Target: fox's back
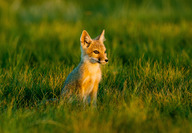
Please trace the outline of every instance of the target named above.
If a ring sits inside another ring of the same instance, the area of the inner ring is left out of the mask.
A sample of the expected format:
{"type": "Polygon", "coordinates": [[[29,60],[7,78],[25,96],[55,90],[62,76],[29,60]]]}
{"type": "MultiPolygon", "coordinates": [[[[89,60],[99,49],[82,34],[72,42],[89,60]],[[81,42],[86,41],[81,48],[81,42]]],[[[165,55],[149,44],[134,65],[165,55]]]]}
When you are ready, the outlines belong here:
{"type": "Polygon", "coordinates": [[[70,91],[75,91],[75,90],[78,86],[78,80],[80,76],[79,67],[76,67],[67,77],[66,79],[63,87],[61,95],[62,94],[64,94],[70,91]],[[72,90],[69,90],[70,89],[72,90]]]}

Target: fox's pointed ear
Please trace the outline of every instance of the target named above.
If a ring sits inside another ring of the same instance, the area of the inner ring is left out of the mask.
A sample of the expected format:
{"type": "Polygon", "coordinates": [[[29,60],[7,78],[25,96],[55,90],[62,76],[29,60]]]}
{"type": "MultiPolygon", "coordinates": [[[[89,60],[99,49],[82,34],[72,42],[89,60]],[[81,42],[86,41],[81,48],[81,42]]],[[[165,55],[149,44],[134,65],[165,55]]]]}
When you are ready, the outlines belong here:
{"type": "Polygon", "coordinates": [[[81,46],[84,48],[88,48],[90,45],[92,41],[92,40],[87,31],[85,30],[83,30],[83,31],[80,38],[81,46]]]}
{"type": "Polygon", "coordinates": [[[105,35],[105,30],[103,30],[101,34],[97,37],[96,36],[96,40],[99,40],[103,42],[105,41],[104,33],[105,35]]]}

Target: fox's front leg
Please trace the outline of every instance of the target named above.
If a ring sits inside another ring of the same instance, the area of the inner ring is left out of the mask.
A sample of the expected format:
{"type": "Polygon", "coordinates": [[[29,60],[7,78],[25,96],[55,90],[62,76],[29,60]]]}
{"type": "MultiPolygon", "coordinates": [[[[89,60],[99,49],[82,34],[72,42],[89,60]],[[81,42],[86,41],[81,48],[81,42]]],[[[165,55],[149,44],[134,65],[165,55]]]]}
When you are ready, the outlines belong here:
{"type": "Polygon", "coordinates": [[[86,104],[87,96],[85,92],[86,91],[84,86],[83,88],[82,86],[81,91],[80,97],[83,102],[84,106],[86,104]]]}
{"type": "Polygon", "coordinates": [[[94,84],[93,89],[91,93],[91,104],[95,106],[97,105],[97,95],[99,83],[97,80],[94,84]]]}
{"type": "Polygon", "coordinates": [[[87,99],[90,93],[91,92],[89,92],[92,87],[93,89],[93,84],[92,80],[91,80],[87,78],[88,79],[85,79],[82,85],[81,90],[81,98],[84,104],[84,105],[88,103],[87,99]]]}

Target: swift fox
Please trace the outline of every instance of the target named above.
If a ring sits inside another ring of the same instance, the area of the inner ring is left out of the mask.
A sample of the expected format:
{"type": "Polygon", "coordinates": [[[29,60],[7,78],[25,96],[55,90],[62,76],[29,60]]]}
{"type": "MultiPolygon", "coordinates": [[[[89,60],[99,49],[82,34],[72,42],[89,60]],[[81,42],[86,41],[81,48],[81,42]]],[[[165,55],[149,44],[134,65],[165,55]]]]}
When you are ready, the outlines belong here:
{"type": "Polygon", "coordinates": [[[86,30],[83,30],[80,39],[81,56],[81,60],[79,64],[68,76],[64,84],[61,95],[64,97],[66,96],[70,96],[75,93],[79,98],[83,100],[84,104],[88,99],[90,95],[92,105],[93,104],[96,105],[97,98],[97,94],[99,83],[101,79],[102,75],[100,67],[101,63],[103,65],[107,63],[108,61],[105,45],[104,44],[105,39],[104,35],[105,31],[104,29],[101,34],[97,37],[94,39],[91,38],[86,30]]]}

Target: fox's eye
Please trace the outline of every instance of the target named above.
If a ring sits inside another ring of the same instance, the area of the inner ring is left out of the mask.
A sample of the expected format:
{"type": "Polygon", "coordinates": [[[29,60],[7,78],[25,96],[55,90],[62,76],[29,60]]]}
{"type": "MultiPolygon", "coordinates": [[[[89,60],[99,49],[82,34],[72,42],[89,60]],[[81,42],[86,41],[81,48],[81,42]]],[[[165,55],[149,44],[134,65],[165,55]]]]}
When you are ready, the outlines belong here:
{"type": "Polygon", "coordinates": [[[99,51],[96,50],[92,51],[96,54],[99,54],[99,51]]]}
{"type": "Polygon", "coordinates": [[[107,53],[106,50],[105,53],[107,53]]]}

